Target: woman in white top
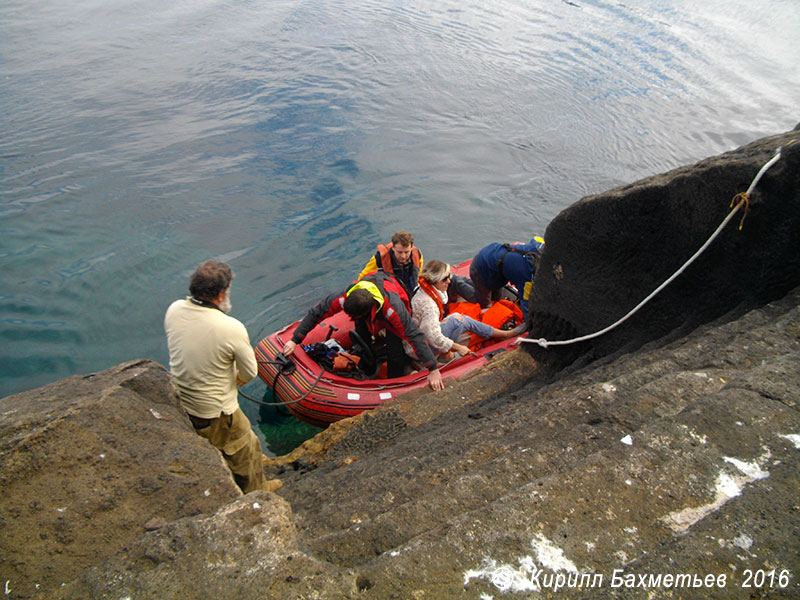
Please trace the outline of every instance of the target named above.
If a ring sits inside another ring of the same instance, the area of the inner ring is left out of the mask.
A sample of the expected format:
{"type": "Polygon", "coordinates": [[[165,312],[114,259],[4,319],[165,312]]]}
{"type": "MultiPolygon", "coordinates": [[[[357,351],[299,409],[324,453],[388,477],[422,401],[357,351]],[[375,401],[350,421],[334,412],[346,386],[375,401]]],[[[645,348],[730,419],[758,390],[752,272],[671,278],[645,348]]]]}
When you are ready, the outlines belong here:
{"type": "Polygon", "coordinates": [[[412,319],[424,334],[428,343],[436,354],[442,354],[446,360],[453,358],[453,351],[463,355],[469,352],[469,348],[456,341],[466,332],[474,333],[483,338],[505,339],[520,334],[524,331],[524,324],[512,330],[500,330],[461,314],[451,314],[444,321],[444,306],[448,301],[447,289],[451,279],[451,270],[449,265],[437,260],[432,260],[425,263],[420,273],[419,286],[411,299],[412,319]]]}

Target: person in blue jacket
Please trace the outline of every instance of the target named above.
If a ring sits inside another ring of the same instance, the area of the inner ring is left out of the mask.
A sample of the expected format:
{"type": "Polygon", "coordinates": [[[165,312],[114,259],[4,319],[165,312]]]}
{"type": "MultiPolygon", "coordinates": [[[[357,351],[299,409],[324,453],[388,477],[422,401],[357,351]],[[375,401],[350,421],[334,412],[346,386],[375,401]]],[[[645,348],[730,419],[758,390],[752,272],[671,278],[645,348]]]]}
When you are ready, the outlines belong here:
{"type": "Polygon", "coordinates": [[[510,244],[496,243],[489,244],[479,251],[470,264],[470,277],[475,289],[475,300],[484,308],[500,298],[500,290],[509,282],[516,288],[523,316],[527,320],[528,312],[528,305],[531,293],[532,283],[540,255],[544,247],[544,240],[537,236],[525,244],[519,243],[510,244]]]}

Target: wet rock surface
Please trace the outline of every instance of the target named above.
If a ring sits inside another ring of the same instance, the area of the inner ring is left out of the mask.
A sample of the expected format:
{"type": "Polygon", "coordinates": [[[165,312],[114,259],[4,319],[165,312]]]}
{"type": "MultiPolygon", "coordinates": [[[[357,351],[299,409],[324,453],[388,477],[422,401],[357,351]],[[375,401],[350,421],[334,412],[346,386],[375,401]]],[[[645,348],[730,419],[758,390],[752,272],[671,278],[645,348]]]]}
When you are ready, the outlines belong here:
{"type": "MultiPolygon", "coordinates": [[[[0,575],[8,597],[85,598],[476,598],[800,598],[800,284],[795,273],[800,244],[788,248],[798,231],[791,209],[774,237],[776,252],[749,247],[740,269],[726,266],[719,277],[706,275],[742,249],[738,232],[722,240],[725,250],[656,308],[606,339],[547,359],[518,350],[496,357],[489,367],[437,394],[416,392],[379,409],[336,424],[288,456],[264,461],[268,476],[283,479],[279,492],[241,495],[216,451],[196,435],[179,408],[174,386],[162,366],[143,360],[0,400],[0,459],[3,493],[0,502],[0,575]]],[[[690,229],[706,229],[704,188],[722,188],[731,163],[742,171],[732,188],[748,187],[754,166],[769,158],[777,141],[789,148],[792,169],[775,172],[762,191],[773,202],[798,202],[795,135],[761,141],[722,157],[668,174],[581,203],[552,222],[543,265],[562,265],[562,277],[547,281],[537,275],[538,335],[556,336],[607,325],[612,309],[649,293],[658,263],[648,277],[600,273],[591,285],[570,279],[576,257],[562,236],[582,230],[587,238],[642,203],[677,228],[679,211],[670,199],[684,197],[687,180],[701,198],[696,211],[685,214],[690,229]],[[658,187],[671,209],[652,208],[658,187]]],[[[747,220],[767,240],[765,210],[754,204],[747,220]]],[[[639,242],[626,247],[626,235],[611,255],[628,256],[639,242]]],[[[647,221],[650,209],[633,210],[647,221]]],[[[588,262],[596,248],[583,247],[588,262]]]]}

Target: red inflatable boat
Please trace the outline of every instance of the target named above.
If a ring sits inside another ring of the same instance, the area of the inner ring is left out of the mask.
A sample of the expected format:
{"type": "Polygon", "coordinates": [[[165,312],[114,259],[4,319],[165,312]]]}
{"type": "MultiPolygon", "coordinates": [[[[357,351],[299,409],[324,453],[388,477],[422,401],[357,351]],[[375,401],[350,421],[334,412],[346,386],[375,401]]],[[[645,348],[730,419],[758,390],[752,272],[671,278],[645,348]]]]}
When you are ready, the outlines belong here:
{"type": "MultiPolygon", "coordinates": [[[[288,359],[293,365],[281,365],[279,355],[286,342],[290,340],[300,321],[295,322],[261,340],[255,348],[260,378],[274,390],[274,397],[297,418],[312,425],[323,428],[332,423],[374,408],[410,391],[427,385],[427,370],[392,379],[359,379],[326,369],[304,350],[304,346],[312,346],[316,343],[334,339],[346,352],[351,346],[349,331],[354,328],[351,319],[342,311],[327,319],[314,328],[288,359]]],[[[439,366],[444,380],[460,377],[487,363],[494,356],[516,345],[516,337],[502,340],[489,340],[485,346],[439,366]]],[[[452,266],[453,273],[468,276],[469,261],[452,266]]]]}

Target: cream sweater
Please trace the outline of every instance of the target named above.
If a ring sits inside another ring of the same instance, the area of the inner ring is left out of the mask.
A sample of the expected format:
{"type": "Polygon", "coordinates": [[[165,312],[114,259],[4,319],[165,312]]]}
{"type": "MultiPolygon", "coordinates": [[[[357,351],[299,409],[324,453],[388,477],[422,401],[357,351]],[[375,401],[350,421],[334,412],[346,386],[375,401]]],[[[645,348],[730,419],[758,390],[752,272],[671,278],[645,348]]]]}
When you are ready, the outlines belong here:
{"type": "Polygon", "coordinates": [[[216,309],[196,305],[187,298],[173,302],[166,312],[164,323],[170,356],[170,370],[179,389],[182,405],[188,413],[201,418],[216,418],[222,413],[231,414],[238,409],[237,375],[242,382],[250,381],[257,374],[257,362],[245,326],[239,321],[216,309]]]}
{"type": "MultiPolygon", "coordinates": [[[[450,350],[454,342],[442,334],[439,319],[439,309],[434,299],[429,296],[423,290],[419,289],[414,295],[411,302],[412,310],[412,320],[424,334],[429,345],[433,348],[436,353],[442,353],[450,350]]],[[[443,304],[447,304],[448,298],[447,293],[434,289],[439,294],[443,304]]]]}

